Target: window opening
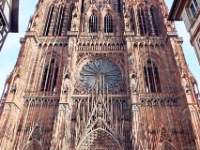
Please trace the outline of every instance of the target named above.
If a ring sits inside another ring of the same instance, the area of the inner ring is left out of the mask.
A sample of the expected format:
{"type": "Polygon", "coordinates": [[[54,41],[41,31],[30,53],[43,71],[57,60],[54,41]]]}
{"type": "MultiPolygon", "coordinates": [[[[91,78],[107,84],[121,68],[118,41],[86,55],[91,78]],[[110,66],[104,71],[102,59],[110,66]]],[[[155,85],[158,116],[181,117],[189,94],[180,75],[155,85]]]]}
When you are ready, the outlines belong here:
{"type": "Polygon", "coordinates": [[[197,0],[193,0],[194,3],[197,10],[199,9],[199,8],[197,0]]]}
{"type": "Polygon", "coordinates": [[[5,21],[3,18],[2,14],[0,12],[0,30],[1,30],[6,26],[5,21]]]}
{"type": "Polygon", "coordinates": [[[67,31],[70,31],[72,18],[72,13],[74,9],[74,6],[73,3],[70,7],[69,16],[68,20],[69,19],[67,26],[67,31]]]}
{"type": "Polygon", "coordinates": [[[134,32],[136,32],[135,18],[133,17],[135,17],[133,8],[132,7],[130,12],[131,16],[130,15],[131,22],[131,27],[134,32]]]}
{"type": "Polygon", "coordinates": [[[97,16],[93,14],[92,14],[89,19],[89,32],[97,32],[97,16]]]}
{"type": "Polygon", "coordinates": [[[155,34],[157,37],[159,34],[159,29],[158,22],[156,21],[158,21],[156,9],[153,7],[151,7],[150,10],[152,18],[152,23],[155,34]]]}
{"type": "Polygon", "coordinates": [[[192,18],[195,18],[199,9],[199,8],[198,4],[196,0],[192,0],[189,7],[192,18]]]}
{"type": "Polygon", "coordinates": [[[3,28],[3,25],[2,18],[0,18],[0,32],[3,28]]]}
{"type": "Polygon", "coordinates": [[[161,92],[161,88],[160,83],[158,70],[157,66],[149,59],[147,62],[146,66],[144,68],[145,81],[146,85],[145,88],[146,92],[161,92]]]}
{"type": "Polygon", "coordinates": [[[139,8],[138,11],[138,19],[139,23],[140,35],[142,36],[146,35],[147,31],[146,29],[146,25],[145,21],[144,12],[142,8],[139,8]]]}
{"type": "Polygon", "coordinates": [[[108,16],[107,14],[104,18],[104,32],[109,33],[113,32],[113,25],[112,16],[108,14],[108,16]]]}
{"type": "Polygon", "coordinates": [[[54,60],[56,59],[51,59],[51,61],[46,64],[44,69],[43,74],[41,85],[41,91],[44,91],[55,92],[56,88],[58,73],[58,65],[56,61],[54,60]]]}
{"type": "Polygon", "coordinates": [[[85,12],[84,11],[84,4],[85,6],[84,0],[82,0],[81,13],[85,12]]]}
{"type": "Polygon", "coordinates": [[[146,23],[147,33],[149,36],[152,36],[152,28],[151,19],[149,11],[149,9],[146,5],[145,11],[145,15],[146,19],[145,18],[146,23]]]}
{"type": "Polygon", "coordinates": [[[198,45],[200,48],[200,35],[199,33],[197,40],[198,45]]]}
{"type": "Polygon", "coordinates": [[[121,13],[121,2],[122,1],[118,0],[118,12],[121,13]]]}
{"type": "Polygon", "coordinates": [[[54,30],[54,35],[58,35],[61,36],[62,30],[63,21],[64,17],[64,7],[63,6],[59,6],[57,17],[57,18],[54,28],[55,32],[54,30]]]}
{"type": "Polygon", "coordinates": [[[50,28],[50,26],[52,19],[54,8],[55,7],[51,5],[48,12],[46,21],[43,34],[44,36],[48,36],[50,28]]]}

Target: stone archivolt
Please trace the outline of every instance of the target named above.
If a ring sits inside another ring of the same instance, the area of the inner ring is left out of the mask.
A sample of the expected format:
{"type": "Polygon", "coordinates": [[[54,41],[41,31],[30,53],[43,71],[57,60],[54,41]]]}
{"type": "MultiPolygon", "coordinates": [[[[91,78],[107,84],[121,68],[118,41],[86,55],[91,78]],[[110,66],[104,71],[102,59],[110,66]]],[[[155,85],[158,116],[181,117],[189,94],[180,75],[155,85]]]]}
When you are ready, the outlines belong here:
{"type": "Polygon", "coordinates": [[[82,140],[77,148],[79,150],[90,150],[94,149],[101,150],[121,150],[121,146],[120,145],[117,141],[111,134],[106,131],[105,131],[102,129],[97,129],[93,131],[86,136],[85,139],[82,140]]]}

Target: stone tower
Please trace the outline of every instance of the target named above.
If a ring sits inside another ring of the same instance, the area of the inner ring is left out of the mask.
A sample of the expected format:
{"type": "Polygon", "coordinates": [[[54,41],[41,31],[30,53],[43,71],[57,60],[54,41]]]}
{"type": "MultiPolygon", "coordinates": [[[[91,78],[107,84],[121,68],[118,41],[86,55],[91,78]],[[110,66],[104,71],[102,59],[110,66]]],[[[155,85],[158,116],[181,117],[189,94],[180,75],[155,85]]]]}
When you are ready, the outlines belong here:
{"type": "Polygon", "coordinates": [[[197,83],[187,66],[181,46],[183,40],[177,36],[176,30],[172,22],[167,21],[168,13],[164,0],[45,0],[39,0],[35,13],[31,19],[25,37],[20,39],[21,49],[15,66],[11,74],[6,81],[5,88],[1,99],[0,124],[0,150],[7,150],[200,150],[200,121],[197,83]]]}

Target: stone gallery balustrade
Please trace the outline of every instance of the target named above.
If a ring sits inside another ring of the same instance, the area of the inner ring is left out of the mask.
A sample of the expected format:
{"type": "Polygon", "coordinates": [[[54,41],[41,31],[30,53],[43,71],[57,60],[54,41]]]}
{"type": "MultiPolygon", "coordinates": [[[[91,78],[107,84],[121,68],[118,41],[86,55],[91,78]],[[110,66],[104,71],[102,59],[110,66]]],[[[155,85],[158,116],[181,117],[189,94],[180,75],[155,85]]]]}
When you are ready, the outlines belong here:
{"type": "Polygon", "coordinates": [[[59,97],[60,95],[60,93],[58,92],[43,92],[39,91],[31,92],[26,91],[24,97],[59,97]]]}

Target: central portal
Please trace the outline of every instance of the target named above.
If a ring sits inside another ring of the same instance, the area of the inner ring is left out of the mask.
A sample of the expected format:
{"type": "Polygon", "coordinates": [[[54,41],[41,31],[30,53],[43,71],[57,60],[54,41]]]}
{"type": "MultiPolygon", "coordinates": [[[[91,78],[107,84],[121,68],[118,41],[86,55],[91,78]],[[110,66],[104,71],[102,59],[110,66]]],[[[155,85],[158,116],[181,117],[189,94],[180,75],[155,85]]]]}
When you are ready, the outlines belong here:
{"type": "Polygon", "coordinates": [[[77,148],[77,150],[121,150],[121,148],[119,142],[114,138],[112,134],[111,134],[107,131],[103,129],[100,128],[93,131],[84,137],[80,142],[77,148]]]}

